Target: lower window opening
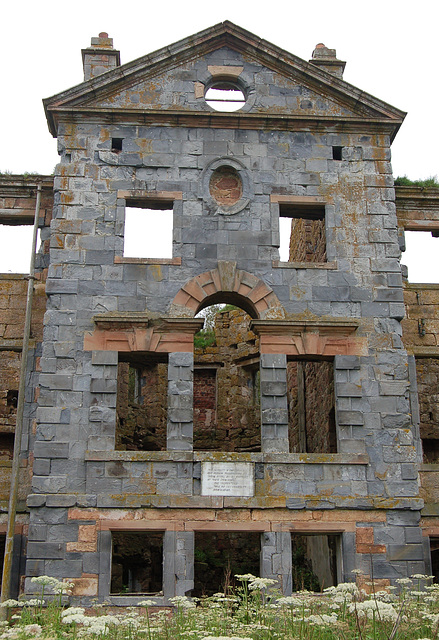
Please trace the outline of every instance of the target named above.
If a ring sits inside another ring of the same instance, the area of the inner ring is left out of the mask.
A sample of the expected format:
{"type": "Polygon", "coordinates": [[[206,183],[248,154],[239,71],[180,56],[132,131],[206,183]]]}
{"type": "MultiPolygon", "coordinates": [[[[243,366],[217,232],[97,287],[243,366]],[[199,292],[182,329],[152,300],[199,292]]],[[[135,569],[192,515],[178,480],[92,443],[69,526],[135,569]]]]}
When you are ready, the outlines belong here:
{"type": "Polygon", "coordinates": [[[195,532],[195,559],[194,588],[192,595],[197,597],[210,596],[217,592],[227,593],[229,589],[241,584],[237,582],[235,576],[250,573],[256,576],[260,576],[261,533],[247,532],[195,532]]]}
{"type": "Polygon", "coordinates": [[[329,361],[295,360],[287,363],[287,392],[289,416],[289,431],[290,453],[337,453],[336,434],[333,363],[329,361]]]}
{"type": "Polygon", "coordinates": [[[430,537],[430,552],[431,560],[432,576],[434,576],[434,583],[439,583],[439,538],[430,537]]]}
{"type": "Polygon", "coordinates": [[[439,439],[435,438],[422,438],[423,458],[423,462],[429,464],[435,464],[439,463],[439,439]]]}
{"type": "Polygon", "coordinates": [[[323,535],[305,535],[291,534],[292,550],[292,585],[293,591],[307,590],[311,591],[320,592],[328,587],[337,585],[337,556],[339,536],[327,534],[323,535]]]}
{"type": "Polygon", "coordinates": [[[116,443],[116,450],[151,451],[166,451],[167,393],[167,363],[145,355],[137,354],[135,360],[129,362],[120,360],[118,368],[116,443]]]}
{"type": "Polygon", "coordinates": [[[115,595],[141,594],[152,595],[162,595],[163,585],[163,532],[112,532],[112,552],[111,583],[110,594],[115,595]]]}
{"type": "Polygon", "coordinates": [[[14,433],[0,433],[0,460],[13,460],[14,444],[14,433]]]}

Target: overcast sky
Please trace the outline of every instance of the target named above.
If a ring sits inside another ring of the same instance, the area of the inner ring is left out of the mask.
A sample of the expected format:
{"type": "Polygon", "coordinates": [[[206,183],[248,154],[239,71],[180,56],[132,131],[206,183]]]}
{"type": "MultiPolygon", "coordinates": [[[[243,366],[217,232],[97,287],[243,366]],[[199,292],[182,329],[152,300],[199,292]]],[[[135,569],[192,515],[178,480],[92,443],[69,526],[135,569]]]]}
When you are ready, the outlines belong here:
{"type": "Polygon", "coordinates": [[[366,3],[343,0],[314,0],[308,3],[291,1],[269,3],[229,0],[219,2],[183,1],[154,2],[131,0],[125,3],[118,1],[77,0],[70,2],[47,0],[33,1],[23,0],[18,3],[4,3],[1,10],[2,81],[0,171],[52,173],[57,161],[56,142],[48,131],[41,100],[80,83],[83,79],[81,49],[90,45],[90,38],[105,30],[114,40],[114,46],[121,51],[122,64],[227,19],[306,60],[310,59],[316,44],[321,42],[337,51],[338,58],[347,61],[344,80],[409,113],[391,148],[394,175],[408,175],[412,180],[438,174],[439,127],[436,120],[439,94],[437,75],[439,4],[438,0],[419,0],[412,4],[391,0],[370,0],[366,3]]]}

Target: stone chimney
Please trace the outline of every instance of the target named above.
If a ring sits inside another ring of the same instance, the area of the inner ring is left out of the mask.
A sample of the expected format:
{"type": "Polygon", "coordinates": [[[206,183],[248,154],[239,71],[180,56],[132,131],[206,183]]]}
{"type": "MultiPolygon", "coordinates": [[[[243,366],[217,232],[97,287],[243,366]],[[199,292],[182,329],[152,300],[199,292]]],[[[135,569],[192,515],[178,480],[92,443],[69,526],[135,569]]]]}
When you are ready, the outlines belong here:
{"type": "Polygon", "coordinates": [[[84,81],[88,80],[115,68],[120,65],[120,51],[113,49],[113,39],[108,37],[108,33],[102,31],[98,37],[91,37],[91,46],[82,50],[82,54],[84,73],[84,81]]]}
{"type": "Polygon", "coordinates": [[[342,78],[346,62],[337,59],[336,54],[336,50],[327,48],[323,43],[319,43],[313,51],[312,58],[309,62],[317,66],[321,67],[326,71],[339,78],[342,78]]]}

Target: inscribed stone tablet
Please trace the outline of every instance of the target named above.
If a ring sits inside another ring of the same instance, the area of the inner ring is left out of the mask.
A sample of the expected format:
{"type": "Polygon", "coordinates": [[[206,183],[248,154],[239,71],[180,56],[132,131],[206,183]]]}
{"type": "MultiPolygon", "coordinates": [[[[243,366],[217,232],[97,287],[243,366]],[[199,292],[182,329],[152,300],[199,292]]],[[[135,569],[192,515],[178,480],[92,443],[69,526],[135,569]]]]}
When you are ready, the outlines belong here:
{"type": "Polygon", "coordinates": [[[250,497],[254,496],[254,467],[253,463],[229,462],[203,462],[201,468],[201,495],[206,496],[223,496],[250,497]]]}

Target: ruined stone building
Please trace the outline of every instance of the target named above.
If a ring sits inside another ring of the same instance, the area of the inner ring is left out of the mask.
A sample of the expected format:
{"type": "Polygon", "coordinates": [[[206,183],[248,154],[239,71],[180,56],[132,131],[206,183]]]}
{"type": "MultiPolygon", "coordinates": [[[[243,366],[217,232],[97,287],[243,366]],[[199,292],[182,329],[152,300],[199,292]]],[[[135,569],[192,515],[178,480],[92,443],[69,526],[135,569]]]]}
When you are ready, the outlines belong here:
{"type": "MultiPolygon", "coordinates": [[[[137,602],[137,593],[151,593],[160,605],[170,596],[216,592],[239,571],[275,578],[286,594],[305,585],[318,589],[352,577],[357,567],[382,586],[414,573],[435,571],[439,543],[438,482],[439,477],[438,340],[438,285],[409,283],[399,262],[406,229],[439,233],[439,192],[433,189],[394,187],[389,148],[406,114],[343,81],[344,64],[331,49],[319,44],[308,63],[227,21],[123,66],[110,38],[101,33],[83,53],[84,82],[44,101],[49,130],[57,138],[60,157],[54,176],[1,176],[0,181],[0,224],[32,224],[37,184],[41,184],[40,233],[22,435],[20,446],[20,486],[13,555],[13,589],[32,593],[31,576],[48,574],[74,582],[74,594],[85,603],[97,596],[119,605],[137,602]],[[126,249],[125,222],[135,209],[156,219],[145,234],[159,240],[164,219],[172,223],[172,244],[166,259],[140,251],[133,258],[126,249]],[[203,330],[199,311],[225,303],[214,318],[214,328],[203,330]],[[280,224],[290,228],[289,255],[279,259],[280,224]]],[[[1,498],[0,533],[5,534],[27,281],[25,275],[0,274],[0,388],[1,498]]]]}

